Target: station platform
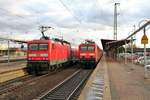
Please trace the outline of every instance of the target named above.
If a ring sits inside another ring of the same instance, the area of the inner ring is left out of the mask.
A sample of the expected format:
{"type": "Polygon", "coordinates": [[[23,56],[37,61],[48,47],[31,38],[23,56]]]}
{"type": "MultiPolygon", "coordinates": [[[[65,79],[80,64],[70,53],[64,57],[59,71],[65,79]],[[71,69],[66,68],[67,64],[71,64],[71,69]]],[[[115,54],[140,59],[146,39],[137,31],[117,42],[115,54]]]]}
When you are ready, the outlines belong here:
{"type": "MultiPolygon", "coordinates": [[[[130,63],[129,64],[125,64],[122,62],[117,61],[111,58],[110,58],[103,56],[103,57],[99,63],[91,76],[88,81],[86,85],[80,95],[78,100],[150,100],[150,79],[144,79],[144,69],[143,67],[138,65],[134,65],[130,63]]],[[[149,73],[150,75],[150,71],[149,69],[149,73]]]]}
{"type": "Polygon", "coordinates": [[[80,95],[78,100],[111,100],[110,88],[109,83],[109,79],[107,70],[107,66],[108,68],[105,56],[103,56],[101,60],[96,67],[96,68],[92,74],[87,82],[87,83],[84,88],[80,95]]]}
{"type": "MultiPolygon", "coordinates": [[[[12,62],[17,61],[26,60],[26,56],[10,56],[9,61],[12,62]]],[[[6,56],[2,56],[4,57],[0,57],[0,63],[7,63],[8,61],[8,57],[6,56]]]]}
{"type": "Polygon", "coordinates": [[[11,71],[20,69],[24,69],[26,66],[26,61],[22,61],[18,62],[9,62],[9,64],[7,63],[0,63],[0,74],[3,73],[11,71]]]}
{"type": "Polygon", "coordinates": [[[13,62],[5,63],[0,63],[0,84],[7,81],[20,77],[27,75],[26,70],[25,72],[26,65],[26,61],[21,61],[17,62],[13,62]]]}

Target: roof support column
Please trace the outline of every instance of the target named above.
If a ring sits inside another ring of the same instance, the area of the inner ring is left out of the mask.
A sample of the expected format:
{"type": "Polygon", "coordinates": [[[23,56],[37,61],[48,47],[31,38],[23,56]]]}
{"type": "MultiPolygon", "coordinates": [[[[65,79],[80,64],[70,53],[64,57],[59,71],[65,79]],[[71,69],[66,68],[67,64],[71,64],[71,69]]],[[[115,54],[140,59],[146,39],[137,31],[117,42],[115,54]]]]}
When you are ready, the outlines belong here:
{"type": "Polygon", "coordinates": [[[127,43],[125,39],[125,64],[127,64],[127,49],[126,45],[127,43]]]}

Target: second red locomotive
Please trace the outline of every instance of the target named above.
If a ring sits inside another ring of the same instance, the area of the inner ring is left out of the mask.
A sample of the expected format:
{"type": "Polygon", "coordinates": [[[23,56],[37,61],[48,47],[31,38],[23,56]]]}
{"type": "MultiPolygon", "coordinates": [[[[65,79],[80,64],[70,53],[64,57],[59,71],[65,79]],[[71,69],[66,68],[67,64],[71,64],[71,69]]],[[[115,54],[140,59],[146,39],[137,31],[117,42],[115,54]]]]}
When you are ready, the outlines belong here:
{"type": "Polygon", "coordinates": [[[86,40],[86,42],[79,45],[79,56],[80,62],[84,67],[85,68],[92,68],[90,67],[94,68],[99,61],[103,54],[101,49],[97,46],[95,42],[88,41],[88,43],[86,40]]]}

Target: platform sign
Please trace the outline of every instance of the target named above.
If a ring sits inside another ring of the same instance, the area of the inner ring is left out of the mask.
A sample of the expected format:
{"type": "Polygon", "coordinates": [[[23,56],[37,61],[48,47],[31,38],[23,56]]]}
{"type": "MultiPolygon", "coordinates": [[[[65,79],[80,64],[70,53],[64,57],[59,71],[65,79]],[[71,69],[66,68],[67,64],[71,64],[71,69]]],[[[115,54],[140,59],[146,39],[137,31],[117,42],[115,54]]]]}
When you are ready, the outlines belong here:
{"type": "Polygon", "coordinates": [[[146,35],[147,34],[144,34],[141,40],[141,44],[148,44],[148,39],[146,35]]]}

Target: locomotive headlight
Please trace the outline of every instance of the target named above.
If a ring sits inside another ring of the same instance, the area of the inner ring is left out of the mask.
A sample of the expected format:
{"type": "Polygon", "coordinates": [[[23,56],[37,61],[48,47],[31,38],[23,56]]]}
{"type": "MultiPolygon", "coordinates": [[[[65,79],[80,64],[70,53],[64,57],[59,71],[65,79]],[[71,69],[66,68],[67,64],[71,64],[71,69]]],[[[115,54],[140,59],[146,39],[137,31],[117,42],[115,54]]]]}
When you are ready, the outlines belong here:
{"type": "Polygon", "coordinates": [[[47,57],[48,57],[48,54],[40,54],[40,56],[47,57]]]}
{"type": "Polygon", "coordinates": [[[80,56],[85,56],[87,54],[85,53],[80,53],[80,56]]]}
{"type": "Polygon", "coordinates": [[[93,53],[89,53],[89,56],[94,56],[96,54],[93,53]]]}
{"type": "Polygon", "coordinates": [[[32,57],[37,55],[35,54],[29,54],[29,56],[33,56],[32,57]]]}

